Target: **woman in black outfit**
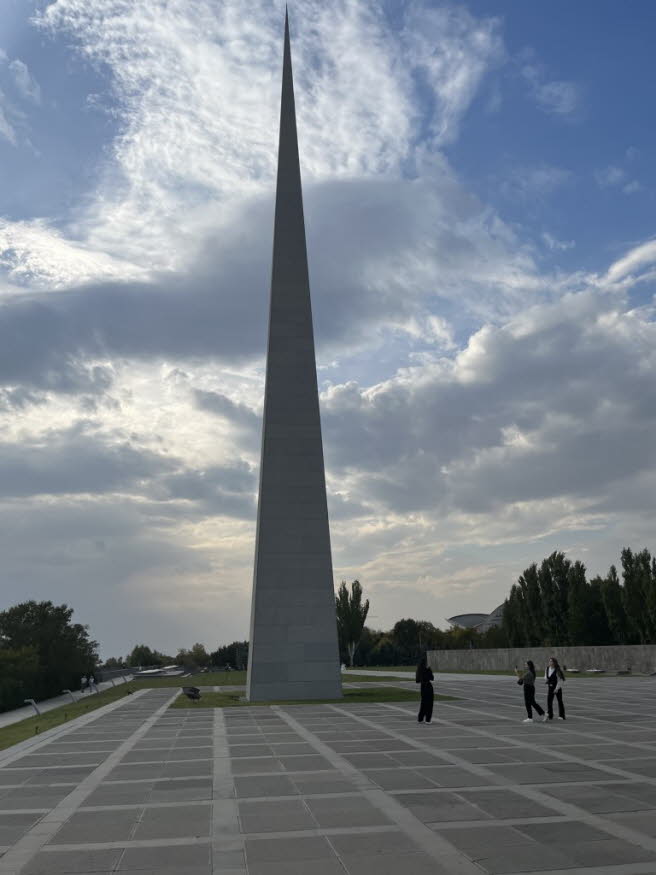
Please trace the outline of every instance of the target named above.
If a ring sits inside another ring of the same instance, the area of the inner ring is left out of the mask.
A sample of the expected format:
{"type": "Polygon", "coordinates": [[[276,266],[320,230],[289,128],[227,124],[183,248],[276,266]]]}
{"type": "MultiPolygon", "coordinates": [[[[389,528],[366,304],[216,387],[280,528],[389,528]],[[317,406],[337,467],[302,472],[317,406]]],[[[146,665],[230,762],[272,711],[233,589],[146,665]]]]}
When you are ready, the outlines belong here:
{"type": "Polygon", "coordinates": [[[434,692],[432,684],[434,677],[432,670],[428,667],[426,654],[424,654],[418,664],[416,672],[416,682],[420,684],[421,696],[421,700],[420,709],[418,715],[418,722],[422,723],[425,717],[426,722],[431,724],[434,700],[434,692]]]}
{"type": "Polygon", "coordinates": [[[515,665],[515,671],[518,676],[518,684],[523,685],[525,707],[527,712],[527,718],[522,722],[533,722],[532,708],[541,716],[543,721],[547,721],[547,716],[542,708],[535,700],[535,683],[536,673],[534,664],[532,660],[526,660],[526,669],[522,672],[515,665]]]}
{"type": "Polygon", "coordinates": [[[565,720],[565,712],[562,693],[562,684],[566,678],[556,658],[551,656],[545,672],[545,680],[548,686],[548,697],[547,701],[548,709],[548,719],[553,720],[553,704],[554,694],[557,699],[558,705],[559,719],[565,720]]]}

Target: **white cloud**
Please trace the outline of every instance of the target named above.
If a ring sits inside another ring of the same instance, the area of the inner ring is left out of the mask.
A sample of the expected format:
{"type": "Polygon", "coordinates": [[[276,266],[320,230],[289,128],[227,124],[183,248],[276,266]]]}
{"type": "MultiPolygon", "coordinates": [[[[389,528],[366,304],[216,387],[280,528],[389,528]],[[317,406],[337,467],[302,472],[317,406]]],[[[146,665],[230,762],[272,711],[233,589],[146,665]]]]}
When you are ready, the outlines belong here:
{"type": "MultiPolygon", "coordinates": [[[[217,225],[231,222],[233,204],[272,189],[277,137],[282,13],[261,0],[251,5],[245,20],[241,3],[200,0],[191,7],[184,2],[140,2],[55,0],[37,20],[54,35],[71,35],[83,56],[110,73],[116,112],[122,120],[122,131],[109,152],[100,183],[84,212],[76,215],[75,236],[90,248],[148,268],[182,268],[192,259],[198,241],[217,225]]],[[[418,75],[434,94],[429,126],[438,142],[452,140],[486,70],[499,59],[502,49],[496,21],[474,18],[461,8],[431,9],[415,4],[405,9],[401,41],[378,3],[341,0],[337,7],[306,0],[292,10],[292,41],[302,166],[306,184],[328,178],[398,176],[406,165],[426,160],[419,143],[426,106],[415,79],[418,75]]]]}
{"type": "Polygon", "coordinates": [[[632,180],[622,187],[623,193],[628,194],[632,194],[642,190],[641,184],[636,180],[632,180]]]}
{"type": "Polygon", "coordinates": [[[626,180],[626,172],[624,169],[614,165],[610,165],[602,169],[595,171],[594,175],[597,182],[600,187],[608,187],[618,185],[622,183],[626,180]]]}
{"type": "Polygon", "coordinates": [[[640,269],[653,265],[656,260],[656,240],[650,240],[632,249],[610,266],[605,277],[606,282],[615,283],[628,278],[633,282],[642,278],[639,273],[640,269]]]}
{"type": "Polygon", "coordinates": [[[575,241],[571,240],[567,241],[559,240],[550,233],[545,231],[540,235],[547,248],[553,251],[566,251],[575,247],[576,245],[575,241]]]}
{"type": "Polygon", "coordinates": [[[96,281],[109,280],[146,280],[148,273],[140,266],[92,247],[87,243],[70,239],[41,219],[13,222],[0,218],[0,265],[12,283],[43,289],[54,290],[96,281]]]}
{"type": "Polygon", "coordinates": [[[15,86],[21,96],[25,99],[37,104],[41,104],[41,90],[39,85],[36,81],[25,63],[19,59],[14,59],[9,64],[9,69],[12,75],[15,86]]]}
{"type": "Polygon", "coordinates": [[[15,130],[7,118],[3,107],[4,99],[5,101],[4,95],[0,89],[0,136],[10,143],[11,145],[16,146],[17,144],[17,138],[15,130]]]}
{"type": "Polygon", "coordinates": [[[538,197],[543,198],[565,185],[572,179],[572,173],[566,169],[543,163],[539,165],[515,167],[501,183],[500,188],[506,197],[528,199],[538,197]]]}
{"type": "Polygon", "coordinates": [[[558,80],[549,80],[543,67],[536,63],[527,63],[521,67],[521,74],[529,86],[531,93],[539,106],[543,111],[554,115],[571,116],[579,110],[581,103],[581,91],[579,86],[572,81],[558,80]]]}
{"type": "MultiPolygon", "coordinates": [[[[620,187],[624,194],[632,194],[642,190],[642,187],[638,181],[634,179],[629,179],[627,171],[623,168],[615,165],[611,165],[595,171],[594,176],[599,187],[604,188],[620,187]]],[[[631,151],[627,149],[627,160],[631,158],[629,152],[631,151]]]]}

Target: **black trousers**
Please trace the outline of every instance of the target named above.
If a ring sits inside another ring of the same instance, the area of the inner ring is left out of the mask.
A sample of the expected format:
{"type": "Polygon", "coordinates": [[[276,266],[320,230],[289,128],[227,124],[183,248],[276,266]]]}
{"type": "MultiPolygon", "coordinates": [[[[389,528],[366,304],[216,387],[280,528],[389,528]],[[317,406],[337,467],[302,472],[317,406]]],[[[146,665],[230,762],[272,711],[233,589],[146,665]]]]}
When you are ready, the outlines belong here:
{"type": "Polygon", "coordinates": [[[529,718],[532,718],[532,707],[541,717],[545,713],[541,706],[535,701],[535,687],[532,685],[527,685],[525,684],[523,688],[524,692],[524,698],[527,714],[529,718]]]}
{"type": "Polygon", "coordinates": [[[562,693],[562,690],[555,691],[555,687],[549,686],[547,702],[549,719],[553,719],[553,704],[554,696],[556,697],[558,704],[558,708],[559,716],[563,719],[565,719],[565,712],[562,693]]]}
{"type": "Polygon", "coordinates": [[[423,722],[425,717],[426,722],[430,722],[432,718],[433,707],[434,703],[434,692],[432,684],[429,682],[421,683],[421,698],[420,709],[418,715],[418,722],[423,722]]]}

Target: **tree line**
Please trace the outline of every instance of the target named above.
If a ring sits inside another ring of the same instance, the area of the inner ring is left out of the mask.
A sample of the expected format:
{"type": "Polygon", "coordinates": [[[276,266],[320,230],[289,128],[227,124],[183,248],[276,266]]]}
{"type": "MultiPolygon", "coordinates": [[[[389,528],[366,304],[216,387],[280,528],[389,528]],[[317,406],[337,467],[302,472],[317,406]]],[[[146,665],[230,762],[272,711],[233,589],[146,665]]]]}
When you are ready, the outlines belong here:
{"type": "Polygon", "coordinates": [[[216,668],[246,669],[248,657],[248,641],[235,641],[228,645],[220,646],[214,651],[208,651],[204,644],[196,642],[190,649],[180,648],[175,656],[163,653],[144,644],[137,644],[126,657],[109,657],[102,666],[105,670],[127,669],[125,670],[154,668],[172,665],[192,671],[211,667],[216,668]]]}
{"type": "Polygon", "coordinates": [[[98,662],[98,643],[89,638],[88,627],[72,621],[73,610],[66,605],[55,606],[51,601],[37,602],[32,600],[12,607],[0,613],[0,712],[21,706],[26,698],[42,699],[60,695],[64,689],[79,689],[81,676],[96,673],[98,662]]]}
{"type": "Polygon", "coordinates": [[[585,565],[579,561],[572,562],[561,552],[554,552],[539,565],[534,563],[526,569],[513,586],[504,605],[502,630],[510,647],[585,645],[642,644],[656,642],[656,560],[646,548],[637,553],[625,547],[621,553],[621,580],[616,567],[612,564],[606,576],[587,579],[585,565]]]}
{"type": "MultiPolygon", "coordinates": [[[[401,665],[415,663],[425,650],[582,645],[644,644],[656,642],[656,560],[646,548],[636,553],[625,547],[621,553],[621,575],[613,564],[605,577],[596,576],[588,580],[584,563],[568,559],[563,552],[554,552],[539,564],[533,563],[520,575],[504,603],[502,624],[483,633],[473,629],[453,628],[442,631],[427,620],[401,619],[388,631],[374,630],[366,626],[370,600],[364,600],[362,584],[355,579],[349,587],[342,581],[335,598],[340,657],[346,665],[401,665]]],[[[138,643],[126,657],[112,657],[99,667],[98,643],[90,638],[87,626],[72,622],[73,610],[66,605],[55,606],[51,601],[28,601],[0,612],[0,712],[22,705],[25,698],[42,699],[58,695],[65,689],[78,689],[81,676],[102,673],[102,669],[129,669],[174,665],[193,671],[208,668],[246,669],[248,661],[248,641],[237,641],[209,652],[201,642],[178,650],[174,657],[138,643]]]]}

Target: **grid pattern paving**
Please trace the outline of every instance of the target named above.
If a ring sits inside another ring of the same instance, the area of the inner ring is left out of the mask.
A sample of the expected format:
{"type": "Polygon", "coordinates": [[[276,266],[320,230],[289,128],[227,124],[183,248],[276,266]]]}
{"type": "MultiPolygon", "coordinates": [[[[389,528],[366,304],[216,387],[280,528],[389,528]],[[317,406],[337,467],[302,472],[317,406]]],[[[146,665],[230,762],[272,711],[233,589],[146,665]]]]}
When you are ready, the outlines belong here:
{"type": "Polygon", "coordinates": [[[438,679],[438,691],[458,696],[458,701],[437,703],[432,725],[417,724],[412,703],[171,710],[172,689],[143,692],[0,755],[0,875],[180,873],[184,875],[333,875],[390,875],[406,869],[416,875],[538,872],[599,875],[656,875],[656,747],[654,678],[627,678],[569,681],[565,686],[568,721],[525,724],[521,691],[508,677],[450,676],[438,679]]]}

